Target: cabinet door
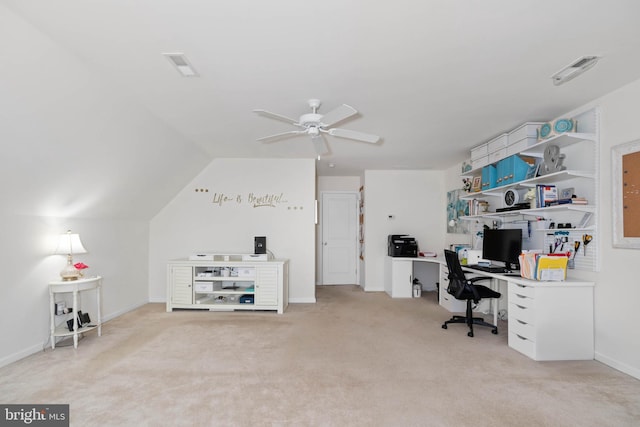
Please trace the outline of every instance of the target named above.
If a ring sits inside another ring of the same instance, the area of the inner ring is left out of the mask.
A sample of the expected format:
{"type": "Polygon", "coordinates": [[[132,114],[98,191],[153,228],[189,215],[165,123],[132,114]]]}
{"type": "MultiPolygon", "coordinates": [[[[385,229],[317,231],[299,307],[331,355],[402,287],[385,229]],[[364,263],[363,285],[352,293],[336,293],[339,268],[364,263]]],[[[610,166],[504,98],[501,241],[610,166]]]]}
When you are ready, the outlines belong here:
{"type": "Polygon", "coordinates": [[[280,280],[277,266],[257,266],[255,288],[255,306],[275,308],[278,306],[278,291],[280,283],[280,280]]]}
{"type": "Polygon", "coordinates": [[[173,266],[171,272],[172,285],[171,294],[172,303],[177,304],[192,304],[193,300],[192,283],[193,278],[192,267],[188,266],[173,266]]]}

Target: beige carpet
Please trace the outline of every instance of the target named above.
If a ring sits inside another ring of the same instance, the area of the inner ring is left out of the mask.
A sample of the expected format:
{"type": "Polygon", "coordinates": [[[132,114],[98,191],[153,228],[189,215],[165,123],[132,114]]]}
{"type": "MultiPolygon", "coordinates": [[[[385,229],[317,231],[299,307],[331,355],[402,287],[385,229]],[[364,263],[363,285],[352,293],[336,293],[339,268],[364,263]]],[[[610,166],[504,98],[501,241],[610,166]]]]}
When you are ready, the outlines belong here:
{"type": "Polygon", "coordinates": [[[640,426],[640,381],[597,362],[535,362],[507,347],[506,325],[501,323],[499,336],[492,335],[489,329],[477,327],[475,338],[467,337],[464,325],[452,325],[445,331],[440,325],[450,314],[436,304],[435,293],[425,293],[422,299],[393,300],[383,293],[365,293],[355,286],[318,287],[318,304],[292,304],[284,315],[258,312],[219,313],[202,311],[165,312],[163,304],[151,304],[104,324],[102,337],[91,331],[74,351],[73,347],[50,349],[0,369],[0,403],[70,403],[71,426],[518,426],[640,426]]]}

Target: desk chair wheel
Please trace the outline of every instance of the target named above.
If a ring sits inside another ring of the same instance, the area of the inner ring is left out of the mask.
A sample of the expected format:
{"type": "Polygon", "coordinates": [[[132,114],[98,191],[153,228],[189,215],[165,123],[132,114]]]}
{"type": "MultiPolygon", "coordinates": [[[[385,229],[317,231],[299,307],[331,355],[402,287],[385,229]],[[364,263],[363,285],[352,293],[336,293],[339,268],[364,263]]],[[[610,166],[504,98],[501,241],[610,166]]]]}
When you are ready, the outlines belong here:
{"type": "Polygon", "coordinates": [[[493,329],[491,330],[492,334],[497,335],[498,333],[498,331],[496,327],[495,329],[493,329]]]}
{"type": "Polygon", "coordinates": [[[469,332],[466,334],[470,337],[473,337],[474,336],[473,332],[469,332]]]}
{"type": "Polygon", "coordinates": [[[447,325],[445,324],[443,324],[442,327],[442,329],[447,329],[447,325]]]}

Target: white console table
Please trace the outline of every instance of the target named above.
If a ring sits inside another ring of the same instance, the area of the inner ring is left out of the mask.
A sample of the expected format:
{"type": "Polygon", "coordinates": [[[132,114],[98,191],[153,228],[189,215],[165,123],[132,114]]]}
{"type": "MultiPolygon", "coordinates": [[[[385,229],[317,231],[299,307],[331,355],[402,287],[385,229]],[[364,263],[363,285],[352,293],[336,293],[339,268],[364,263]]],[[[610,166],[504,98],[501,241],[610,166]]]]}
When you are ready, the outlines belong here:
{"type": "Polygon", "coordinates": [[[256,310],[273,310],[282,315],[288,305],[288,260],[248,261],[237,260],[238,255],[217,255],[215,260],[173,260],[167,264],[167,294],[166,311],[170,312],[176,309],[202,309],[212,311],[256,310]]]}
{"type": "Polygon", "coordinates": [[[94,277],[69,281],[53,281],[49,283],[50,313],[51,348],[55,350],[56,338],[58,337],[73,336],[74,348],[78,347],[78,335],[97,328],[99,337],[101,334],[101,288],[102,276],[94,277]],[[97,317],[91,326],[78,327],[77,314],[79,309],[78,298],[78,293],[89,290],[95,290],[97,306],[97,317]],[[73,317],[73,331],[69,331],[66,322],[59,326],[56,326],[55,297],[59,293],[73,293],[72,313],[67,314],[73,317]]]}

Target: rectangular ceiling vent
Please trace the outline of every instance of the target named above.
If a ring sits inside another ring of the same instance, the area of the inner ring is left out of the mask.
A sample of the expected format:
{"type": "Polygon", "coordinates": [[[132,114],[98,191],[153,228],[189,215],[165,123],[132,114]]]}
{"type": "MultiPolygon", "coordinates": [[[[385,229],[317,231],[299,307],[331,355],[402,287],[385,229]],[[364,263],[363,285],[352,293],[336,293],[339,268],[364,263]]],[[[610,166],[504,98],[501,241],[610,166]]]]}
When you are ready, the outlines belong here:
{"type": "Polygon", "coordinates": [[[560,85],[578,76],[594,66],[600,58],[599,56],[584,56],[579,58],[571,64],[565,67],[551,76],[553,81],[554,85],[560,85]]]}
{"type": "Polygon", "coordinates": [[[186,57],[183,53],[162,53],[174,66],[183,77],[195,77],[199,75],[197,73],[186,57]]]}

